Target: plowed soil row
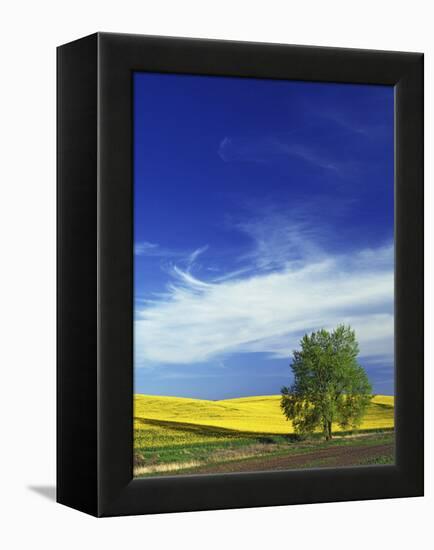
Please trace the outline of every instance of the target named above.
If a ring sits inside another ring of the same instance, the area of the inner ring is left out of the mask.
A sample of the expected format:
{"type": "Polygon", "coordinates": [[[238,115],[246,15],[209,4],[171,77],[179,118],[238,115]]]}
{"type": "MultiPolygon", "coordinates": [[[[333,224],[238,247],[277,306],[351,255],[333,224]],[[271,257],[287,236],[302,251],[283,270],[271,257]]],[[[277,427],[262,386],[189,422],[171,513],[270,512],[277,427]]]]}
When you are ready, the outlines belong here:
{"type": "Polygon", "coordinates": [[[310,467],[319,467],[323,466],[332,467],[340,467],[360,464],[361,462],[381,456],[388,455],[392,456],[394,447],[391,442],[390,444],[386,444],[367,446],[335,446],[303,454],[282,456],[253,458],[205,466],[194,469],[191,473],[236,473],[241,472],[285,470],[297,468],[310,467]]]}

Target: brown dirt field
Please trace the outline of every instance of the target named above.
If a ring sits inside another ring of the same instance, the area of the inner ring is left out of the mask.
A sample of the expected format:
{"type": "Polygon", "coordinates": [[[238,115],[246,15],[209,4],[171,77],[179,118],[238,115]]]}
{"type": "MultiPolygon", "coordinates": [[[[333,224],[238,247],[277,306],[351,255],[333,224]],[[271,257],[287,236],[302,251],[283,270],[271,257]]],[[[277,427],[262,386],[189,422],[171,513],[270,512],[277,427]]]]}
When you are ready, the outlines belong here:
{"type": "Polygon", "coordinates": [[[202,474],[209,473],[231,473],[261,471],[269,471],[284,470],[307,467],[340,467],[356,465],[362,460],[370,459],[383,455],[392,455],[394,451],[394,447],[393,443],[367,446],[348,447],[346,446],[336,446],[302,454],[286,456],[267,457],[263,457],[238,461],[231,461],[224,463],[199,467],[188,473],[202,474]],[[318,461],[322,462],[319,464],[310,465],[318,461]]]}

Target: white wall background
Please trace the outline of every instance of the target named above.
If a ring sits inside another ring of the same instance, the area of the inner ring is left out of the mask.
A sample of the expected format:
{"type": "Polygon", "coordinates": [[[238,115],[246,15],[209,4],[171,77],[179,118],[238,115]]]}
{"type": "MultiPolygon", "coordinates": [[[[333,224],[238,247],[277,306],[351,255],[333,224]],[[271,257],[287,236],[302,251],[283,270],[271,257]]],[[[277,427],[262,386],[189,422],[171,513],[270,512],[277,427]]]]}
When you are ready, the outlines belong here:
{"type": "Polygon", "coordinates": [[[0,440],[0,545],[4,548],[89,548],[97,544],[104,548],[261,548],[282,547],[289,548],[428,548],[433,540],[433,479],[432,475],[433,385],[433,316],[432,309],[433,249],[432,130],[433,61],[434,47],[430,2],[421,0],[312,1],[170,0],[75,1],[19,0],[2,4],[0,19],[0,133],[1,147],[0,176],[0,321],[1,325],[0,440]],[[421,51],[426,53],[426,246],[427,312],[426,316],[427,458],[427,497],[416,499],[330,504],[97,520],[58,505],[41,493],[52,495],[55,477],[55,46],[99,30],[124,32],[334,46],[421,51]]]}

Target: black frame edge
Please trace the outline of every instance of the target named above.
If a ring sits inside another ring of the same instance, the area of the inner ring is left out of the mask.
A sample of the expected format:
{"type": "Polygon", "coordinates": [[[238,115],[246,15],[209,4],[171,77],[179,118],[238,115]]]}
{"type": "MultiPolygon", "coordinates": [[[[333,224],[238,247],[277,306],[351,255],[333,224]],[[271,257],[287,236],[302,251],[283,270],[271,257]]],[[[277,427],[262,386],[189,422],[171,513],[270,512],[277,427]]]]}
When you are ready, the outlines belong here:
{"type": "Polygon", "coordinates": [[[93,515],[98,514],[97,481],[98,477],[97,454],[97,282],[96,262],[97,258],[97,35],[92,35],[57,48],[57,502],[93,515]]]}
{"type": "Polygon", "coordinates": [[[208,41],[131,35],[100,34],[101,224],[101,302],[103,323],[101,327],[101,355],[103,367],[100,380],[101,448],[100,466],[101,480],[101,515],[108,516],[353,500],[421,496],[423,492],[423,305],[423,174],[423,67],[421,54],[208,41]],[[133,70],[233,76],[379,84],[395,86],[397,120],[396,143],[399,160],[396,164],[396,190],[398,234],[396,280],[401,290],[397,295],[396,334],[400,344],[396,349],[398,395],[396,465],[390,466],[198,476],[188,476],[132,479],[132,281],[132,167],[131,74],[133,70]],[[413,369],[406,368],[411,356],[413,369]],[[122,373],[119,364],[128,365],[122,373]],[[420,405],[414,408],[415,397],[420,405]]]}

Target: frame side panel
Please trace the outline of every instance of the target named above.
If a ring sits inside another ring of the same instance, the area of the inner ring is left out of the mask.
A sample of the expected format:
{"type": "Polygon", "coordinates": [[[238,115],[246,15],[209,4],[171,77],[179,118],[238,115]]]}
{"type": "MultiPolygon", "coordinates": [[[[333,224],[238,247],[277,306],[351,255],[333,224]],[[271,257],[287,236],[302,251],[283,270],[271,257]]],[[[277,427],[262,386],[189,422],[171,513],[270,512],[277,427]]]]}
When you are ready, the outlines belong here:
{"type": "Polygon", "coordinates": [[[57,497],[58,502],[91,514],[97,514],[97,145],[97,36],[93,35],[58,48],[57,53],[57,312],[57,497]]]}
{"type": "Polygon", "coordinates": [[[405,74],[396,86],[396,207],[396,354],[398,362],[396,370],[397,462],[403,480],[413,495],[422,496],[424,491],[424,190],[423,186],[424,176],[424,108],[423,85],[423,56],[419,55],[415,60],[412,70],[405,74]]]}
{"type": "Polygon", "coordinates": [[[99,512],[102,516],[110,503],[117,499],[132,477],[133,453],[133,380],[132,372],[133,356],[133,285],[132,281],[133,263],[133,225],[131,111],[131,69],[125,64],[117,74],[118,65],[110,55],[117,51],[108,51],[104,44],[104,35],[99,34],[99,73],[100,85],[99,108],[99,152],[100,156],[99,221],[99,253],[100,269],[99,286],[100,314],[99,339],[99,361],[101,366],[99,374],[99,512]],[[123,162],[124,158],[120,152],[127,152],[127,163],[123,162]],[[116,75],[113,79],[113,69],[116,75]]]}

